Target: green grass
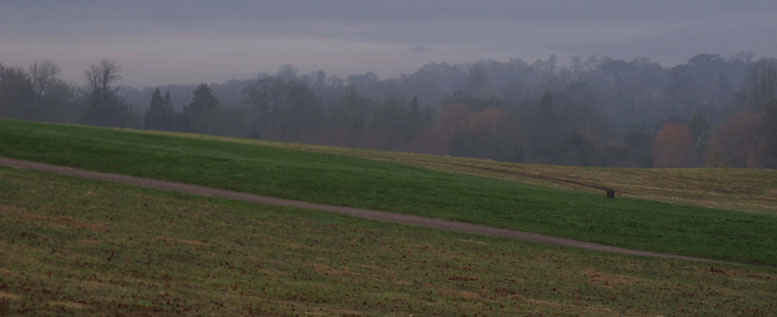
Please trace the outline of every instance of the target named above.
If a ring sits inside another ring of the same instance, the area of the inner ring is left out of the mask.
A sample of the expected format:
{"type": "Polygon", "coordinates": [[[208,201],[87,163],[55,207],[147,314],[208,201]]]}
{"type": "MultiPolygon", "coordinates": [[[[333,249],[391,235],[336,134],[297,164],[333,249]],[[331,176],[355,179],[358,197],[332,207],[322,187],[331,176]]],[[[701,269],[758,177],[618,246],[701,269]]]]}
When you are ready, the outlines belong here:
{"type": "Polygon", "coordinates": [[[598,187],[615,188],[620,196],[703,207],[777,214],[777,170],[737,168],[620,168],[567,166],[501,162],[491,160],[412,153],[279,142],[173,132],[141,131],[148,134],[165,135],[248,144],[353,157],[471,175],[518,181],[541,186],[597,193],[603,193],[598,187]]]}
{"type": "Polygon", "coordinates": [[[264,146],[75,126],[64,126],[4,120],[0,123],[0,155],[100,171],[178,181],[246,192],[330,204],[363,207],[456,220],[540,233],[630,248],[757,264],[777,265],[777,215],[769,213],[750,213],[679,205],[626,198],[610,200],[601,195],[533,186],[514,181],[437,171],[403,165],[322,153],[314,153],[264,146]]]}
{"type": "Polygon", "coordinates": [[[364,315],[539,315],[773,315],[777,310],[777,269],[759,266],[710,264],[683,261],[622,256],[355,219],[327,213],[275,207],[152,190],[135,187],[0,167],[0,315],[160,315],[239,315],[355,314],[364,315]]]}

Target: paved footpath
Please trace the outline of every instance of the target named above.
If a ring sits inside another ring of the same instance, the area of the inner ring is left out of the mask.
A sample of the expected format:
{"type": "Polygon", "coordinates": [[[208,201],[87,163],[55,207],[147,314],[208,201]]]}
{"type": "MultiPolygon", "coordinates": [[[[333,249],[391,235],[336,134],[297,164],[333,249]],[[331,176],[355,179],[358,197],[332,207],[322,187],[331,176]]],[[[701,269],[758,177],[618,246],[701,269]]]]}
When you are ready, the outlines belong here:
{"type": "Polygon", "coordinates": [[[535,233],[518,231],[468,223],[412,215],[357,208],[312,203],[211,188],[197,185],[122,175],[104,173],[34,162],[0,157],[0,165],[16,168],[44,171],[57,174],[140,186],[157,189],[209,196],[284,207],[291,207],[325,211],[355,217],[400,224],[420,226],[437,229],[495,236],[542,243],[559,246],[607,252],[628,255],[709,262],[721,262],[714,260],[662,253],[628,249],[556,237],[535,233]]]}

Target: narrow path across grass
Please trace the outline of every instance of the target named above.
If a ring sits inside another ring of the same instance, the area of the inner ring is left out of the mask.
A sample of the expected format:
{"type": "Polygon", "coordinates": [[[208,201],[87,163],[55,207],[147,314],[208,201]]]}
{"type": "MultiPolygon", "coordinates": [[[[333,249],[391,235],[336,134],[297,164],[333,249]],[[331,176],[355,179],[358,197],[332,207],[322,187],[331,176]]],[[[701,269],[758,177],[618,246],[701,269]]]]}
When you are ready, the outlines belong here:
{"type": "Polygon", "coordinates": [[[103,173],[78,169],[41,163],[0,157],[0,164],[5,166],[43,171],[64,175],[128,184],[158,189],[210,196],[278,206],[316,210],[320,210],[350,216],[394,223],[420,226],[438,229],[496,236],[543,243],[560,246],[630,255],[710,262],[722,262],[708,259],[622,248],[556,237],[540,234],[506,229],[440,219],[357,208],[319,204],[301,201],[290,200],[218,189],[195,185],[115,174],[103,173]]]}

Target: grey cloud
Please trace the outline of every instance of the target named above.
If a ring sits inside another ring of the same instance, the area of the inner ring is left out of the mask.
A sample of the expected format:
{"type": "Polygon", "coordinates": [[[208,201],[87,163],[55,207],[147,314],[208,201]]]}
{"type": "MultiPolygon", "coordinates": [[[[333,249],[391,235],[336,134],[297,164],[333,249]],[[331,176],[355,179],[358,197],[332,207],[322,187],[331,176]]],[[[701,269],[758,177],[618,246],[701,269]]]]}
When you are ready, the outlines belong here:
{"type": "Polygon", "coordinates": [[[430,52],[436,50],[433,47],[424,45],[417,45],[408,49],[407,52],[414,53],[423,53],[430,52]]]}
{"type": "MultiPolygon", "coordinates": [[[[773,22],[777,1],[669,0],[641,1],[601,0],[597,1],[427,0],[365,1],[361,0],[207,1],[95,1],[74,0],[70,1],[3,1],[0,5],[0,63],[23,64],[47,54],[76,78],[89,59],[114,58],[134,73],[125,75],[128,82],[152,84],[162,79],[156,73],[160,64],[173,64],[179,73],[166,73],[164,79],[186,82],[201,74],[227,78],[246,72],[246,67],[256,67],[250,71],[271,71],[286,63],[326,70],[331,73],[372,70],[382,75],[396,76],[398,70],[409,71],[427,62],[454,62],[484,58],[521,58],[532,61],[552,53],[609,56],[625,58],[646,56],[663,63],[678,63],[699,50],[726,53],[739,50],[752,50],[760,55],[777,55],[777,49],[768,35],[777,33],[777,24],[773,22]]],[[[216,78],[201,78],[193,81],[210,81],[216,78]]]]}

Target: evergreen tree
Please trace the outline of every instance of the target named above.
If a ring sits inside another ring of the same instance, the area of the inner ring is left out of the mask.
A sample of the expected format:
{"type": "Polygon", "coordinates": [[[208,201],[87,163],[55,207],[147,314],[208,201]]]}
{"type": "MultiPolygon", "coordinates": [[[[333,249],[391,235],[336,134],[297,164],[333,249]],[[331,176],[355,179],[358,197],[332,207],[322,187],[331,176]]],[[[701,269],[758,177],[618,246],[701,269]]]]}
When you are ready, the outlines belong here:
{"type": "Polygon", "coordinates": [[[193,92],[193,97],[190,103],[183,108],[180,117],[181,128],[185,131],[198,132],[203,132],[207,130],[208,120],[207,116],[215,110],[218,106],[218,101],[212,94],[210,87],[203,83],[193,92]]]}
{"type": "Polygon", "coordinates": [[[199,110],[213,108],[217,107],[218,103],[217,99],[213,95],[209,86],[203,83],[193,92],[193,97],[192,101],[188,105],[184,107],[184,112],[195,112],[199,110]]]}
{"type": "Polygon", "coordinates": [[[420,104],[418,103],[417,96],[414,96],[411,102],[411,109],[414,113],[419,111],[420,109],[420,104]]]}
{"type": "Polygon", "coordinates": [[[165,96],[162,98],[164,98],[164,102],[168,105],[169,105],[171,110],[174,110],[172,104],[171,96],[170,93],[169,89],[167,90],[166,91],[165,96]]]}
{"type": "Polygon", "coordinates": [[[158,87],[153,93],[150,105],[146,111],[144,117],[144,129],[163,130],[172,130],[174,127],[175,121],[175,116],[170,97],[169,90],[163,98],[158,87]]]}

